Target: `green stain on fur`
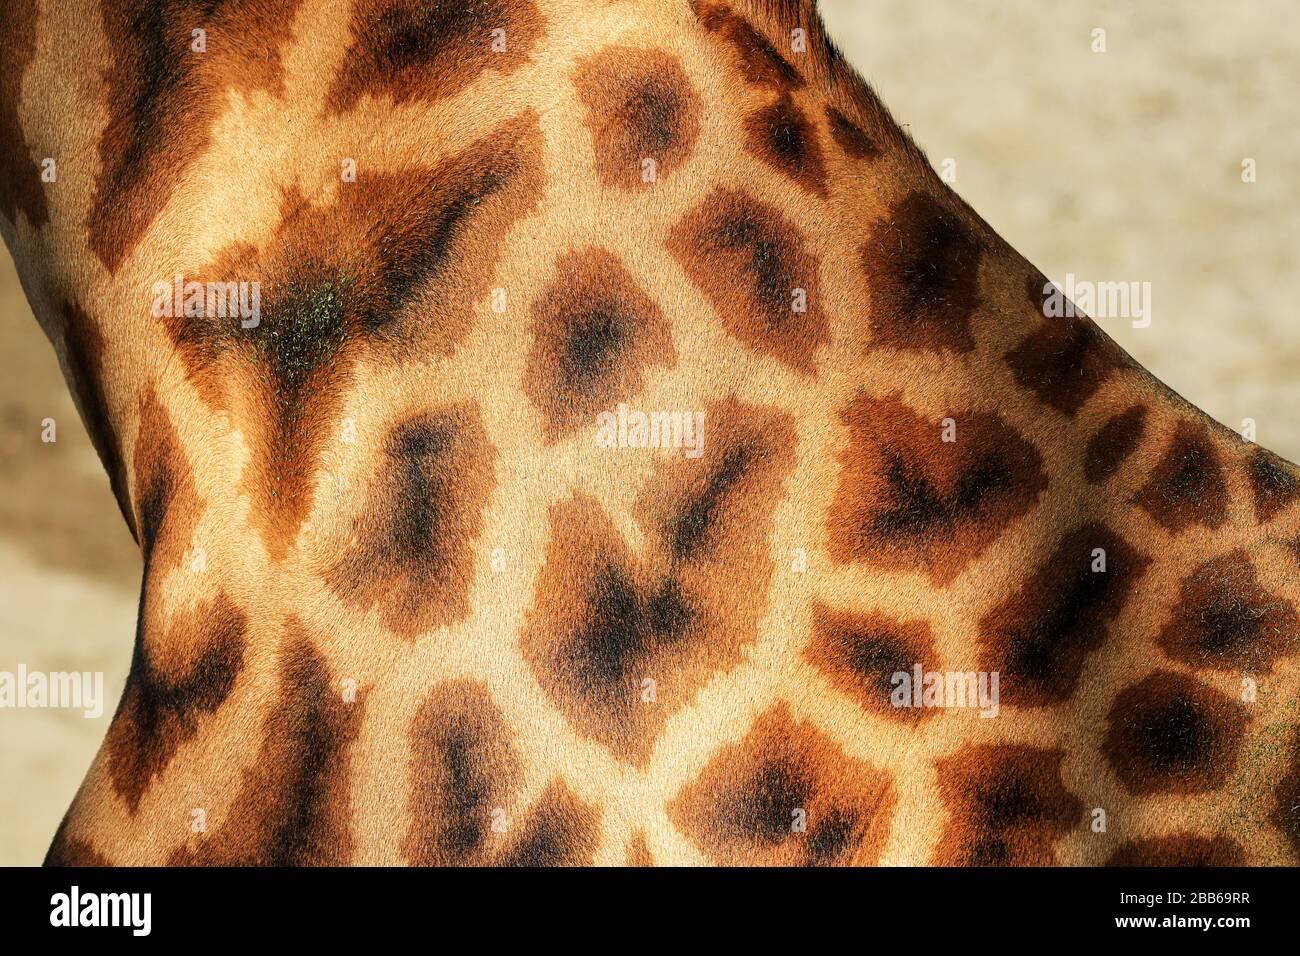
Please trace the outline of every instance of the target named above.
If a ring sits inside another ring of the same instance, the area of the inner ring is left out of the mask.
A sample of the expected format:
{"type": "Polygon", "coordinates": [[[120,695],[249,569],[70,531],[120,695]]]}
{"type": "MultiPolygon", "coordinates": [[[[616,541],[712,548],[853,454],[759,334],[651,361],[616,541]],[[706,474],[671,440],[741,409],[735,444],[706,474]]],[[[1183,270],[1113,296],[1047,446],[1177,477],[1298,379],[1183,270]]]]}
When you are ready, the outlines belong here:
{"type": "Polygon", "coordinates": [[[261,346],[266,355],[280,390],[296,394],[320,366],[327,364],[345,342],[347,305],[353,284],[351,279],[340,273],[314,282],[293,282],[284,287],[261,327],[261,346]]]}

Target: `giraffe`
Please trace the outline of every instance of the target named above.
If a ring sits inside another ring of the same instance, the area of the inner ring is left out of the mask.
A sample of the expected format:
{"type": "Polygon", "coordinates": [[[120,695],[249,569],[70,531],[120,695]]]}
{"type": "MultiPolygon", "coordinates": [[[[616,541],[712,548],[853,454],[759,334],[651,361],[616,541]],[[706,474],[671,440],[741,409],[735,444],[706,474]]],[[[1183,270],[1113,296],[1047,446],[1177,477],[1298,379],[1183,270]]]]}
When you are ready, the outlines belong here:
{"type": "Polygon", "coordinates": [[[351,0],[12,1],[0,15],[0,225],[141,553],[144,572],[130,676],[109,731],[45,858],[48,864],[815,865],[1294,865],[1300,852],[1299,475],[1295,467],[1210,420],[1134,363],[1089,318],[1050,316],[1051,285],[948,187],[829,40],[812,0],[351,0]],[[954,707],[943,676],[998,681],[995,708],[954,707]]]}

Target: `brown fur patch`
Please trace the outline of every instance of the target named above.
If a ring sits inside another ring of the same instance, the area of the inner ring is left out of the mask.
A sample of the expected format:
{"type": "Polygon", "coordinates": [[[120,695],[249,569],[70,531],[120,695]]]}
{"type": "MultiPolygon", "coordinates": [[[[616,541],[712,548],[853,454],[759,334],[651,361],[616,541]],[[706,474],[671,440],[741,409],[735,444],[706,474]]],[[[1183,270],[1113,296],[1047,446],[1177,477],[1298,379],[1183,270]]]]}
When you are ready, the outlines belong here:
{"type": "Polygon", "coordinates": [[[542,414],[545,439],[550,444],[584,427],[594,427],[596,414],[636,395],[642,387],[646,370],[652,366],[674,367],[677,360],[670,328],[656,303],[639,286],[615,256],[595,246],[582,252],[570,252],[557,262],[555,279],[540,293],[533,307],[532,343],[524,377],[524,393],[542,414]]]}
{"type": "Polygon", "coordinates": [[[790,99],[785,98],[755,112],[746,119],[747,139],[746,147],[750,152],[812,193],[825,197],[827,193],[825,164],[815,128],[804,113],[790,99]]]}
{"type": "Polygon", "coordinates": [[[1277,660],[1300,650],[1300,625],[1293,602],[1263,589],[1247,552],[1240,549],[1201,564],[1181,585],[1180,598],[1156,641],[1171,658],[1193,667],[1256,674],[1269,674],[1277,660]]]}
{"type": "Polygon", "coordinates": [[[980,621],[981,669],[1000,673],[1003,702],[1019,706],[1043,706],[1066,701],[1075,693],[1087,656],[1100,648],[1105,639],[1107,626],[1117,618],[1150,561],[1104,525],[1090,523],[1065,533],[1052,554],[1018,590],[986,614],[980,621]],[[1095,571],[1094,549],[1104,549],[1105,571],[1095,571]]]}
{"type": "Polygon", "coordinates": [[[270,866],[347,865],[354,849],[350,828],[350,771],[352,746],[359,734],[366,707],[360,690],[354,703],[346,701],[324,658],[297,619],[288,619],[280,655],[280,696],[272,705],[263,724],[261,746],[242,775],[235,797],[222,824],[206,833],[191,835],[189,844],[174,851],[168,865],[270,866]]]}
{"type": "Polygon", "coordinates": [[[1251,455],[1247,464],[1247,475],[1254,497],[1254,504],[1257,522],[1264,523],[1270,521],[1277,513],[1286,508],[1300,498],[1300,477],[1295,466],[1269,451],[1259,448],[1251,455]]]}
{"type": "MultiPolygon", "coordinates": [[[[132,498],[136,510],[135,521],[144,561],[144,589],[146,593],[152,574],[162,575],[179,564],[189,544],[202,510],[195,487],[192,469],[166,410],[151,387],[140,397],[138,418],[139,424],[134,453],[134,491],[132,498]]],[[[149,623],[149,605],[142,593],[141,627],[149,623]]]]}
{"type": "Polygon", "coordinates": [[[49,221],[47,202],[38,164],[32,157],[19,116],[23,78],[35,55],[35,41],[39,12],[37,0],[8,0],[0,6],[0,214],[14,222],[20,210],[34,229],[49,221]]]}
{"type": "Polygon", "coordinates": [[[1292,849],[1297,859],[1300,860],[1300,728],[1293,732],[1290,757],[1282,778],[1275,790],[1275,805],[1269,820],[1280,830],[1292,849]]]}
{"type": "Polygon", "coordinates": [[[678,58],[661,50],[609,47],[580,64],[573,78],[586,111],[586,125],[591,132],[596,160],[596,171],[605,185],[631,189],[643,188],[670,175],[690,157],[700,128],[701,102],[678,58]],[[648,159],[654,161],[654,180],[646,181],[642,162],[648,159]]]}
{"type": "Polygon", "coordinates": [[[564,782],[557,780],[550,783],[532,807],[522,825],[512,831],[508,842],[497,862],[500,866],[541,868],[591,865],[598,843],[599,811],[579,799],[564,782]]]}
{"type": "Polygon", "coordinates": [[[862,394],[839,413],[850,432],[849,443],[838,456],[841,472],[828,523],[828,551],[837,563],[865,563],[890,569],[924,571],[934,582],[945,585],[1002,533],[1011,522],[1029,511],[1047,485],[1039,452],[996,414],[980,412],[954,416],[958,422],[957,442],[942,442],[940,424],[927,422],[896,395],[877,400],[862,394]]]}
{"type": "Polygon", "coordinates": [[[1188,833],[1130,840],[1119,845],[1107,860],[1106,866],[1125,867],[1225,867],[1240,866],[1245,863],[1245,856],[1240,846],[1231,838],[1223,836],[1206,837],[1188,833]]]}
{"type": "Polygon", "coordinates": [[[926,193],[914,191],[901,200],[887,217],[875,221],[868,241],[861,247],[861,261],[871,298],[868,319],[873,345],[907,350],[968,352],[976,348],[970,321],[979,302],[978,275],[984,247],[963,221],[926,193]]]}
{"type": "Polygon", "coordinates": [[[469,402],[416,416],[393,427],[387,437],[371,491],[361,513],[351,522],[350,542],[324,575],[331,588],[345,602],[366,609],[378,606],[383,626],[407,639],[463,619],[468,612],[476,558],[474,544],[482,529],[484,507],[495,483],[493,469],[496,453],[488,441],[477,406],[469,402]]]}
{"type": "Polygon", "coordinates": [[[257,327],[242,329],[240,319],[179,317],[168,321],[187,371],[210,406],[228,410],[253,447],[243,480],[254,505],[252,519],[274,559],[280,560],[292,546],[314,500],[317,465],[330,428],[336,424],[353,365],[363,356],[390,361],[450,354],[469,331],[475,299],[487,292],[502,238],[535,205],[540,185],[540,135],[535,114],[525,113],[436,167],[389,173],[359,173],[356,182],[342,185],[336,202],[324,208],[311,206],[297,193],[286,197],[274,235],[261,249],[242,243],[225,250],[204,271],[207,279],[261,281],[261,317],[257,327]]]}
{"type": "Polygon", "coordinates": [[[979,746],[965,743],[953,756],[936,761],[940,795],[951,816],[937,847],[933,864],[944,866],[1048,866],[1057,864],[1054,842],[1084,822],[1084,804],[1064,786],[1060,773],[1064,751],[1007,745],[979,746]]]}
{"type": "Polygon", "coordinates": [[[815,601],[813,608],[812,637],[805,654],[812,663],[825,673],[835,686],[873,714],[904,721],[918,720],[934,713],[932,709],[894,706],[890,698],[895,688],[892,675],[901,671],[910,675],[917,663],[931,670],[939,660],[929,624],[922,620],[896,620],[881,614],[850,614],[815,601]]]}
{"type": "Polygon", "coordinates": [[[759,353],[771,355],[801,373],[814,374],[816,351],[829,341],[829,325],[819,301],[818,262],[806,249],[804,239],[776,206],[758,200],[742,191],[718,188],[690,212],[673,229],[667,246],[693,282],[704,292],[730,334],[759,353]],[[805,312],[794,311],[798,289],[804,290],[805,312]]]}
{"type": "Polygon", "coordinates": [[[87,225],[90,246],[111,274],[133,250],[182,180],[182,174],[209,146],[211,125],[218,116],[226,89],[279,91],[281,83],[281,56],[301,0],[247,0],[216,5],[200,0],[109,2],[100,3],[110,54],[105,101],[111,114],[99,142],[100,169],[87,225]],[[192,49],[194,29],[205,30],[206,51],[192,49]]]}
{"type": "Polygon", "coordinates": [[[69,837],[68,832],[68,819],[66,816],[57,831],[47,852],[42,865],[46,867],[108,867],[113,865],[109,859],[96,850],[89,841],[69,837]]]}
{"type": "Polygon", "coordinates": [[[1246,706],[1189,676],[1169,671],[1159,671],[1121,691],[1111,707],[1103,751],[1117,776],[1129,792],[1136,795],[1206,793],[1220,788],[1232,773],[1249,718],[1246,706]]]}
{"type": "Polygon", "coordinates": [[[1035,329],[1026,336],[1017,347],[1006,352],[1003,358],[1011,368],[1018,385],[1034,393],[1039,401],[1072,418],[1114,371],[1125,364],[1123,353],[1086,316],[1070,317],[1049,317],[1044,315],[1042,285],[1036,278],[1028,282],[1029,297],[1038,320],[1035,329]]]}
{"type": "Polygon", "coordinates": [[[804,87],[804,80],[797,69],[781,56],[768,40],[746,20],[727,5],[706,0],[690,0],[700,24],[708,31],[728,43],[735,63],[746,82],[786,92],[804,87]]]}
{"type": "Polygon", "coordinates": [[[637,830],[627,844],[625,861],[627,866],[639,868],[653,867],[655,865],[653,857],[648,848],[646,837],[644,830],[637,830]]]}
{"type": "Polygon", "coordinates": [[[596,848],[600,814],[575,796],[563,782],[554,780],[516,823],[507,813],[523,780],[521,763],[510,738],[510,730],[485,685],[466,679],[436,685],[419,711],[410,732],[411,757],[408,763],[410,823],[401,849],[408,863],[423,866],[557,866],[590,865],[596,848]]]}
{"type": "Polygon", "coordinates": [[[219,590],[215,597],[177,615],[168,625],[166,635],[139,632],[123,697],[106,737],[110,774],[116,791],[134,815],[146,788],[163,773],[178,749],[197,735],[205,718],[215,713],[230,695],[244,661],[246,616],[219,590]]]}
{"type": "Polygon", "coordinates": [[[826,118],[834,140],[847,155],[853,159],[866,160],[874,159],[883,154],[880,146],[864,131],[839,110],[828,105],[825,109],[826,118]]]}
{"type": "Polygon", "coordinates": [[[1206,428],[1202,425],[1183,420],[1179,422],[1163,456],[1144,486],[1133,498],[1133,502],[1143,508],[1159,524],[1170,532],[1177,533],[1194,524],[1217,528],[1226,521],[1229,498],[1223,467],[1206,428]]]}
{"type": "Polygon", "coordinates": [[[436,100],[458,93],[491,69],[505,74],[523,65],[546,28],[536,6],[528,0],[461,0],[431,4],[422,0],[361,0],[352,6],[351,37],[344,64],[327,95],[327,111],[338,114],[353,109],[364,96],[400,104],[420,100],[436,100]]]}
{"type": "Polygon", "coordinates": [[[411,756],[408,763],[410,823],[402,848],[405,859],[414,866],[478,865],[487,862],[498,836],[492,830],[493,812],[504,812],[521,780],[521,765],[511,743],[509,729],[484,685],[464,680],[436,685],[417,714],[410,732],[411,756]]]}
{"type": "Polygon", "coordinates": [[[687,784],[667,807],[671,820],[716,865],[875,865],[890,831],[897,796],[888,773],[849,757],[810,723],[794,719],[784,704],[779,704],[760,716],[742,741],[721,748],[697,779],[687,784]]]}
{"type": "Polygon", "coordinates": [[[1148,408],[1144,405],[1134,405],[1125,411],[1112,416],[1088,442],[1085,452],[1084,475],[1089,484],[1097,484],[1110,478],[1139,446],[1144,433],[1148,408]]]}
{"type": "Polygon", "coordinates": [[[543,690],[580,731],[631,763],[644,764],[667,717],[686,706],[709,679],[739,662],[744,647],[754,640],[772,570],[769,544],[774,510],[793,462],[794,435],[790,421],[778,412],[742,405],[733,399],[706,408],[710,446],[702,459],[675,458],[659,466],[636,504],[636,521],[646,535],[645,559],[638,561],[597,502],[581,496],[553,505],[550,514],[550,539],[520,645],[543,690]],[[654,680],[654,701],[645,700],[645,680],[654,680]]]}

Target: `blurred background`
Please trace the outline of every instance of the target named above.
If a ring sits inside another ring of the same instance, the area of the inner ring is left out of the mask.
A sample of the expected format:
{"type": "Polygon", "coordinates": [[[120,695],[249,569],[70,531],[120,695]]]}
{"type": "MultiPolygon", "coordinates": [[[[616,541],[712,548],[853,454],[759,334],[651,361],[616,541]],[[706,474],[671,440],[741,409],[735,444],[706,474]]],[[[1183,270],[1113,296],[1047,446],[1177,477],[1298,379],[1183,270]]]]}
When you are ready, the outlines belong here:
{"type": "MultiPolygon", "coordinates": [[[[1300,460],[1300,320],[1291,311],[1300,300],[1300,106],[1300,61],[1293,47],[1300,14],[1292,0],[1181,0],[1156,4],[1091,0],[821,0],[828,31],[936,164],[956,160],[956,189],[1015,247],[1057,283],[1069,272],[1083,280],[1151,282],[1151,327],[1134,330],[1126,319],[1103,322],[1103,327],[1155,375],[1232,429],[1253,417],[1260,443],[1300,460]],[[1257,182],[1241,182],[1244,158],[1256,160],[1257,182]],[[1093,52],[1096,29],[1105,30],[1105,53],[1093,52]]],[[[32,317],[7,254],[0,255],[0,669],[104,671],[107,702],[99,720],[60,710],[0,711],[0,864],[38,864],[106,729],[130,662],[141,563],[59,372],[52,350],[32,317]],[[41,443],[41,420],[57,421],[57,443],[41,443]]]]}

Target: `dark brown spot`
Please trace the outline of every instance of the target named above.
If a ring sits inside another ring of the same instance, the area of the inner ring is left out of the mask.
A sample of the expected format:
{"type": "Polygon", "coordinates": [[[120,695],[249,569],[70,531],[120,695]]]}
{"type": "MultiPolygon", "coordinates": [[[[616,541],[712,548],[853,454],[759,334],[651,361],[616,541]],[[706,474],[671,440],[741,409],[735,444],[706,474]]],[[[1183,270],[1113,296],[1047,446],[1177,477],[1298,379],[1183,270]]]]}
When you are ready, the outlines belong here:
{"type": "Polygon", "coordinates": [[[1270,820],[1282,833],[1296,857],[1300,860],[1300,728],[1293,733],[1290,758],[1284,770],[1284,774],[1275,791],[1275,804],[1270,820]]]}
{"type": "Polygon", "coordinates": [[[752,114],[745,123],[748,134],[747,147],[749,151],[808,190],[822,196],[827,194],[825,166],[815,128],[802,111],[788,99],[783,99],[752,114]]]}
{"type": "Polygon", "coordinates": [[[476,558],[474,545],[482,528],[484,506],[493,487],[495,452],[488,442],[477,406],[466,402],[414,417],[396,426],[389,432],[370,496],[349,527],[349,542],[324,574],[332,590],[347,603],[367,609],[377,606],[384,626],[407,639],[460,620],[467,614],[476,558]]]}
{"type": "Polygon", "coordinates": [[[858,126],[836,108],[828,106],[826,110],[826,117],[834,140],[847,155],[855,159],[873,159],[881,155],[882,150],[879,145],[858,126]]]}
{"type": "Polygon", "coordinates": [[[1170,671],[1159,671],[1120,692],[1111,708],[1103,751],[1117,776],[1131,794],[1142,795],[1161,793],[1193,794],[1211,792],[1224,784],[1235,766],[1242,737],[1249,720],[1245,705],[1188,676],[1170,671]]]}
{"type": "Polygon", "coordinates": [[[309,636],[294,618],[287,620],[280,659],[280,693],[263,722],[261,746],[241,775],[234,798],[222,821],[204,833],[191,835],[189,845],[176,849],[168,865],[267,866],[348,865],[352,855],[350,788],[351,749],[359,734],[365,710],[362,690],[356,690],[356,700],[349,700],[309,636]]]}
{"type": "Polygon", "coordinates": [[[754,641],[772,568],[769,545],[774,509],[793,461],[794,436],[791,423],[782,413],[744,406],[732,399],[706,408],[709,449],[698,461],[677,456],[659,467],[637,500],[634,515],[647,539],[639,561],[599,505],[585,496],[562,501],[550,509],[550,539],[527,619],[521,649],[548,696],[579,730],[633,763],[644,764],[667,717],[689,703],[707,680],[739,663],[745,646],[754,641]]]}
{"type": "MultiPolygon", "coordinates": [[[[139,425],[134,452],[134,485],[135,525],[144,560],[145,591],[152,573],[159,579],[179,563],[187,549],[202,508],[195,489],[192,470],[171,420],[151,387],[142,395],[139,405],[139,425]]],[[[141,626],[152,623],[149,603],[142,597],[141,626]]]]}
{"type": "Polygon", "coordinates": [[[69,822],[66,816],[57,831],[44,859],[43,866],[48,867],[108,867],[113,865],[107,858],[97,851],[89,841],[74,838],[68,835],[69,822]]]}
{"type": "Polygon", "coordinates": [[[495,846],[494,813],[504,823],[505,810],[521,780],[521,767],[504,720],[484,686],[464,680],[436,686],[417,714],[410,733],[409,800],[411,820],[403,846],[404,858],[414,866],[478,865],[486,863],[495,846]]]}
{"type": "Polygon", "coordinates": [[[841,469],[836,497],[829,516],[829,553],[837,563],[865,563],[891,569],[925,571],[936,583],[946,584],[1002,533],[1013,520],[1028,512],[1048,483],[1037,450],[993,412],[956,415],[957,441],[942,442],[939,422],[927,422],[895,395],[877,400],[863,394],[839,414],[851,433],[848,446],[837,456],[841,469]]]}
{"type": "Polygon", "coordinates": [[[109,49],[109,68],[106,74],[109,121],[99,139],[100,168],[87,224],[90,246],[109,271],[114,273],[170,199],[188,167],[206,150],[227,89],[280,91],[282,50],[290,38],[300,0],[271,0],[256,4],[214,4],[205,0],[100,2],[109,49]],[[194,29],[203,29],[207,48],[202,53],[192,49],[194,29]]]}
{"type": "Polygon", "coordinates": [[[1145,430],[1148,408],[1144,405],[1134,405],[1125,411],[1115,415],[1090,439],[1086,447],[1084,470],[1085,479],[1092,485],[1109,479],[1138,447],[1145,430]]]}
{"type": "Polygon", "coordinates": [[[603,50],[580,65],[573,79],[585,106],[587,127],[591,130],[598,174],[606,185],[630,189],[643,188],[668,176],[688,160],[699,130],[701,103],[678,58],[663,51],[616,47],[603,50]],[[653,160],[653,176],[645,164],[653,160]]]}
{"type": "Polygon", "coordinates": [[[594,427],[597,414],[635,396],[641,390],[647,368],[657,365],[671,368],[677,363],[671,332],[656,303],[641,289],[615,256],[597,247],[567,254],[557,262],[555,280],[542,291],[533,305],[532,342],[524,378],[524,392],[541,413],[548,444],[579,429],[594,427]]]}
{"type": "Polygon", "coordinates": [[[516,822],[511,813],[523,780],[522,766],[510,738],[510,730],[485,686],[467,679],[436,685],[418,712],[410,733],[411,757],[408,764],[410,822],[401,848],[406,861],[417,866],[543,866],[590,865],[596,846],[600,815],[574,795],[561,781],[553,781],[516,822]]]}
{"type": "Polygon", "coordinates": [[[723,748],[696,779],[686,785],[668,807],[669,817],[712,863],[720,865],[874,865],[890,832],[896,796],[889,774],[846,755],[841,748],[809,723],[794,719],[783,703],[762,714],[742,741],[723,748]]]}
{"type": "Polygon", "coordinates": [[[699,21],[704,28],[729,43],[736,63],[744,79],[749,83],[785,91],[800,89],[805,83],[797,70],[777,52],[770,42],[747,21],[726,5],[705,0],[692,0],[692,5],[699,21]]]}
{"type": "Polygon", "coordinates": [[[7,0],[0,8],[0,214],[14,223],[20,210],[34,230],[49,221],[48,209],[39,167],[32,155],[19,115],[23,78],[35,55],[35,42],[39,12],[37,0],[7,0]]]}
{"type": "Polygon", "coordinates": [[[366,96],[398,104],[441,99],[459,92],[489,70],[507,73],[524,64],[544,29],[543,20],[531,0],[465,0],[431,3],[420,0],[364,0],[353,5],[350,42],[342,68],[327,95],[327,111],[338,114],[352,109],[366,96]]]}
{"type": "Polygon", "coordinates": [[[940,795],[950,814],[933,862],[945,866],[1056,866],[1054,843],[1083,822],[1084,808],[1082,802],[1065,788],[1060,775],[1064,751],[1007,745],[986,746],[966,744],[954,755],[936,762],[940,795]]]}
{"type": "Polygon", "coordinates": [[[1002,700],[1018,706],[1041,706],[1068,701],[1077,687],[1087,657],[1104,643],[1107,626],[1115,621],[1150,561],[1102,524],[1087,524],[1065,534],[1052,554],[1021,587],[980,620],[981,668],[1001,675],[1002,700]]]}
{"type": "Polygon", "coordinates": [[[893,706],[891,695],[897,686],[893,675],[902,672],[911,676],[916,664],[932,668],[938,658],[930,628],[925,621],[895,620],[880,614],[857,615],[838,611],[818,602],[813,605],[813,632],[806,656],[829,677],[834,685],[874,714],[900,720],[916,720],[934,713],[931,709],[893,706]]]}
{"type": "Polygon", "coordinates": [[[667,246],[691,279],[704,292],[731,335],[762,354],[769,354],[802,373],[813,374],[815,352],[829,341],[829,326],[819,301],[818,260],[808,251],[796,227],[775,206],[756,200],[742,191],[718,188],[674,227],[667,246]]]}
{"type": "Polygon", "coordinates": [[[896,206],[888,217],[875,221],[868,242],[861,247],[861,259],[870,297],[868,320],[874,345],[909,350],[968,352],[976,347],[970,326],[973,313],[979,302],[977,279],[983,246],[961,220],[923,192],[912,192],[896,206]]]}
{"type": "Polygon", "coordinates": [[[1171,658],[1196,668],[1260,674],[1271,673],[1276,660],[1300,650],[1300,625],[1294,605],[1282,596],[1269,593],[1261,585],[1247,552],[1239,549],[1200,565],[1183,583],[1171,620],[1163,628],[1157,642],[1171,658]]]}
{"type": "Polygon", "coordinates": [[[1181,833],[1176,835],[1129,840],[1119,845],[1109,858],[1105,865],[1119,867],[1208,867],[1243,866],[1246,861],[1242,849],[1233,839],[1223,836],[1206,837],[1188,833],[1181,833]]]}
{"type": "Polygon", "coordinates": [[[598,844],[599,813],[580,799],[563,782],[553,781],[546,789],[531,809],[527,818],[512,834],[497,863],[502,866],[535,868],[590,865],[598,844]]]}
{"type": "Polygon", "coordinates": [[[134,815],[148,786],[164,772],[178,749],[197,735],[204,720],[214,714],[230,695],[244,660],[246,616],[220,591],[213,600],[201,602],[175,617],[163,633],[145,631],[142,620],[123,696],[108,733],[109,771],[116,791],[134,815]]]}
{"type": "Polygon", "coordinates": [[[1261,524],[1269,521],[1279,512],[1300,498],[1300,478],[1295,467],[1278,456],[1262,448],[1257,448],[1250,457],[1247,466],[1247,475],[1253,493],[1256,518],[1261,524]]]}
{"type": "Polygon", "coordinates": [[[1133,502],[1146,510],[1156,522],[1169,531],[1177,534],[1194,523],[1216,529],[1226,520],[1229,498],[1223,467],[1205,427],[1188,421],[1180,420],[1163,456],[1144,486],[1133,498],[1133,502]]]}
{"type": "Polygon", "coordinates": [[[1042,284],[1037,278],[1029,281],[1029,293],[1037,326],[1013,349],[1006,352],[1004,357],[1020,386],[1033,392],[1041,402],[1072,418],[1115,370],[1124,364],[1124,355],[1088,317],[1046,316],[1043,311],[1042,284]]]}

